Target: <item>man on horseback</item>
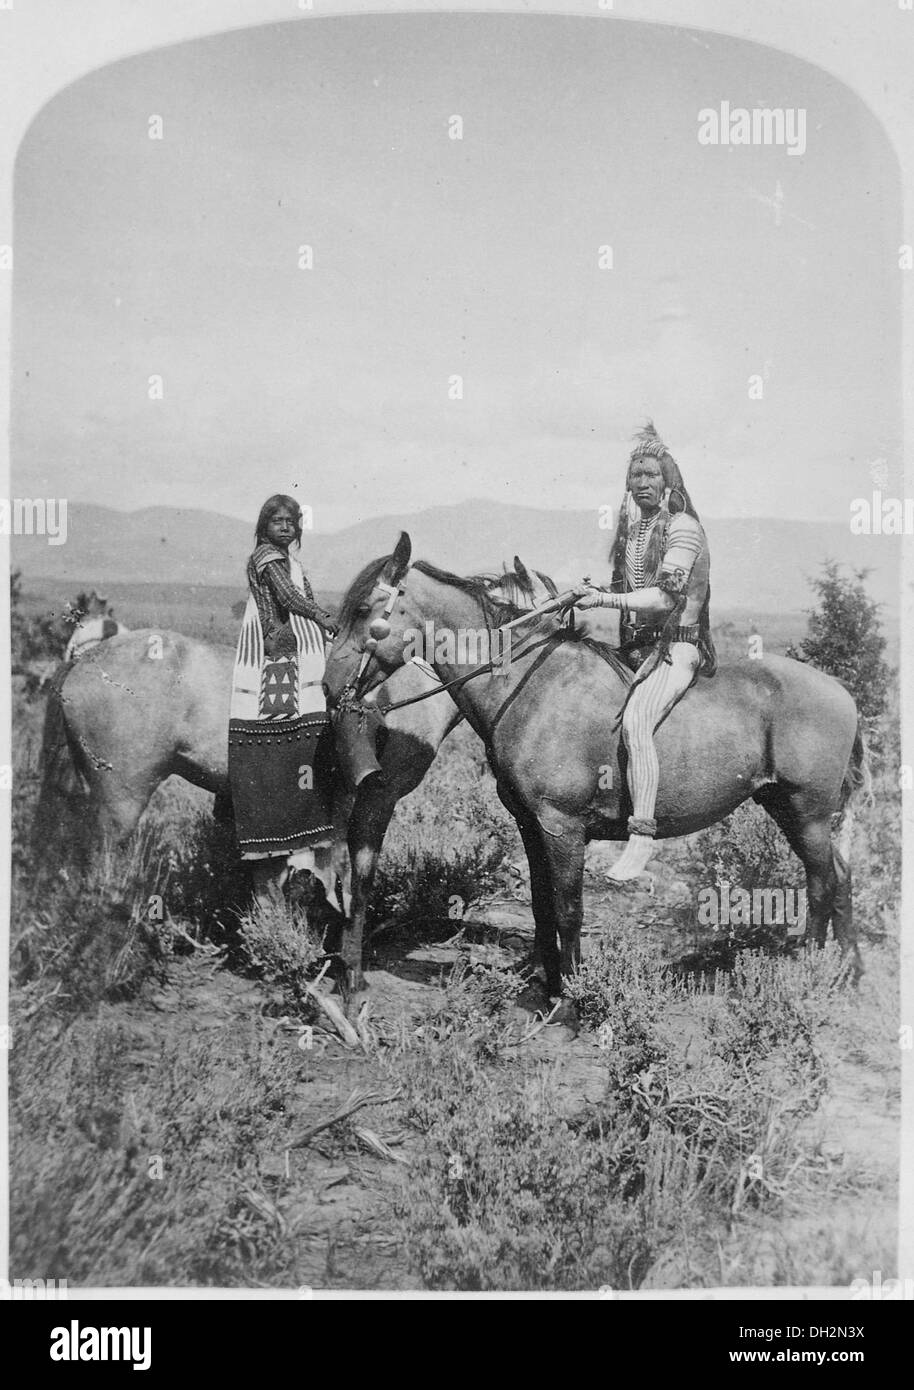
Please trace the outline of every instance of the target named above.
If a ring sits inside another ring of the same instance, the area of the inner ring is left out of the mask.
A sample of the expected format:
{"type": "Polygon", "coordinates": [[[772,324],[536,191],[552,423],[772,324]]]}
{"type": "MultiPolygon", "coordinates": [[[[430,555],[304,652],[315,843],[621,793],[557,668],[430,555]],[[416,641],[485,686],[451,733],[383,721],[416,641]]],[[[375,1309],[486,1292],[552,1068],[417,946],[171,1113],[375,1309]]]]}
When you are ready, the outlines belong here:
{"type": "Polygon", "coordinates": [[[651,856],[657,827],[654,815],[660,770],[653,740],[654,731],[700,674],[712,676],[717,668],[709,621],[709,552],[705,534],[678,467],[650,421],[638,434],[630,459],[625,493],[612,552],[613,575],[609,591],[588,584],[576,590],[579,608],[611,607],[621,610],[621,652],[636,675],[622,710],[622,733],[629,759],[627,775],[633,810],[628,822],[629,837],[625,850],[608,875],[617,882],[634,879],[643,872],[651,856]]]}

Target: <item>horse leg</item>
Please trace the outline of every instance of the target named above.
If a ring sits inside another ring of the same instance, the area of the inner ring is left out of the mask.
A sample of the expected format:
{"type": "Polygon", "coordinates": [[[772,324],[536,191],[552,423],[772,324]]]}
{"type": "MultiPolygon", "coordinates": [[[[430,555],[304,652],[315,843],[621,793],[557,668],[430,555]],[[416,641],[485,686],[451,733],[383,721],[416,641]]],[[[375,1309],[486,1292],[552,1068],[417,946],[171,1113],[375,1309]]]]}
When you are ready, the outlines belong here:
{"type": "Polygon", "coordinates": [[[859,951],[856,930],[854,926],[853,911],[852,872],[849,865],[837,847],[833,846],[833,855],[836,878],[836,884],[832,907],[832,923],[835,936],[845,955],[850,954],[855,980],[864,973],[864,967],[859,951]]]}
{"type": "Polygon", "coordinates": [[[546,808],[535,816],[500,791],[499,795],[517,821],[529,862],[535,924],[534,970],[544,972],[546,989],[551,998],[562,994],[562,976],[571,974],[580,959],[580,935],[583,911],[584,832],[582,823],[577,819],[546,808]]]}
{"type": "Polygon", "coordinates": [[[215,791],[212,811],[213,817],[217,824],[229,827],[234,825],[234,812],[230,790],[226,787],[215,791]]]}
{"type": "Polygon", "coordinates": [[[503,796],[504,803],[514,816],[519,829],[530,869],[531,899],[535,925],[533,960],[533,981],[521,999],[535,1011],[546,1010],[549,994],[556,992],[552,987],[561,974],[561,966],[557,943],[556,923],[550,877],[540,829],[535,819],[503,796]]]}
{"type": "Polygon", "coordinates": [[[353,993],[365,989],[362,958],[366,919],[383,841],[398,799],[396,790],[388,786],[382,777],[374,777],[364,784],[357,795],[349,822],[348,841],[351,870],[351,914],[344,932],[342,955],[346,970],[348,990],[353,993]]]}
{"type": "Polygon", "coordinates": [[[79,868],[84,871],[89,869],[99,854],[116,850],[126,843],[135,830],[152,794],[143,786],[122,785],[114,788],[105,779],[109,774],[103,773],[89,777],[89,793],[86,807],[73,832],[71,851],[79,868]]]}
{"type": "Polygon", "coordinates": [[[852,875],[848,864],[835,846],[831,831],[831,815],[809,815],[799,797],[781,797],[775,789],[765,788],[766,794],[756,798],[774,819],[803,864],[807,879],[808,929],[810,939],[818,946],[824,945],[830,920],[842,953],[850,955],[855,973],[859,976],[863,970],[853,923],[852,900],[852,875]]]}
{"type": "Polygon", "coordinates": [[[579,964],[581,956],[580,937],[583,914],[583,882],[585,839],[583,823],[580,819],[551,810],[538,816],[542,842],[550,879],[554,919],[559,938],[559,976],[550,980],[551,993],[562,994],[562,978],[570,975],[579,964]]]}

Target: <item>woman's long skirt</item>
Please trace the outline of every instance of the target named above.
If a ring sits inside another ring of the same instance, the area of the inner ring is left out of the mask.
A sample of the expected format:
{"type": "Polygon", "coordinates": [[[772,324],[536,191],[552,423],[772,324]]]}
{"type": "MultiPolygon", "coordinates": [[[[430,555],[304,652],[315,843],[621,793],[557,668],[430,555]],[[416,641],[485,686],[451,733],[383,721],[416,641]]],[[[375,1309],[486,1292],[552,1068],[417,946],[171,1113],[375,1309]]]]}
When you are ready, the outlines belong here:
{"type": "Polygon", "coordinates": [[[317,623],[294,614],[288,623],[295,640],[295,654],[272,658],[265,655],[259,615],[253,597],[249,597],[237,648],[230,713],[228,763],[237,838],[244,859],[257,859],[291,854],[303,849],[329,846],[332,828],[329,789],[331,741],[322,685],[325,661],[324,633],[317,623]]]}

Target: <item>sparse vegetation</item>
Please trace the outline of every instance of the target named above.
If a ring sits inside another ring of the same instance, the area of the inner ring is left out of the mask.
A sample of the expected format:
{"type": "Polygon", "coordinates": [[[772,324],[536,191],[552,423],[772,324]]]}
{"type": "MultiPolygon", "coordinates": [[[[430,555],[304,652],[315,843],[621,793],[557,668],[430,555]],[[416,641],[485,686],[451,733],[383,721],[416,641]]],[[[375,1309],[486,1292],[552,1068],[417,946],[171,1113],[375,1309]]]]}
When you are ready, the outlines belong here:
{"type": "MultiPolygon", "coordinates": [[[[857,810],[853,847],[857,908],[867,972],[853,987],[835,948],[786,955],[777,932],[767,942],[700,935],[691,907],[664,898],[668,882],[801,883],[798,864],[760,809],[745,806],[728,823],[662,849],[672,875],[630,906],[589,886],[584,964],[570,986],[582,1027],[573,1043],[514,1007],[524,976],[523,950],[461,926],[497,907],[528,913],[517,833],[495,797],[480,746],[465,728],[453,735],[422,787],[399,807],[385,848],[373,920],[406,923],[376,938],[371,1005],[349,1050],[316,1013],[309,988],[322,964],[323,944],[298,912],[245,914],[247,887],[229,836],[210,822],[207,799],[176,782],[161,788],[133,845],[100,861],[86,876],[54,877],[37,892],[24,837],[34,797],[40,703],[17,701],[11,1083],[12,1277],[60,1277],[93,1284],[572,1289],[843,1282],[871,1269],[893,1270],[896,1215],[892,1142],[899,1098],[897,965],[900,796],[885,760],[875,779],[876,805],[857,810]],[[361,1087],[385,1099],[294,1147],[302,1129],[331,1117],[361,1087]],[[678,912],[690,919],[690,950],[701,966],[684,974],[671,928],[678,912]]],[[[884,749],[897,738],[892,708],[881,719],[884,749]]]]}
{"type": "Polygon", "coordinates": [[[808,611],[808,630],[797,648],[790,646],[788,655],[810,663],[843,681],[850,691],[864,720],[873,732],[886,707],[891,672],[885,660],[886,640],[882,627],[879,604],[872,600],[865,589],[867,570],[858,570],[848,577],[837,562],[829,561],[823,565],[823,573],[810,583],[819,600],[818,607],[808,611]]]}

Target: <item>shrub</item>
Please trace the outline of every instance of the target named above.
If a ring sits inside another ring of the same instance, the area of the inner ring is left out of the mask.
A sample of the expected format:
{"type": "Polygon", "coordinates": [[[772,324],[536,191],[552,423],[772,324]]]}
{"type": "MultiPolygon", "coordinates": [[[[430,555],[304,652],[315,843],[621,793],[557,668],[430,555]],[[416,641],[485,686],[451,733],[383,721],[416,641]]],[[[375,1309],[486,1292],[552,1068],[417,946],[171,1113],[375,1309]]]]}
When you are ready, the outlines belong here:
{"type": "Polygon", "coordinates": [[[606,1085],[603,1101],[569,1114],[559,1083],[559,1069],[545,1069],[503,1043],[495,1007],[490,1023],[497,1047],[479,1047],[479,1022],[467,1029],[455,1002],[388,1064],[407,1093],[407,1117],[427,1138],[397,1208],[407,1247],[425,1285],[438,1289],[635,1288],[686,1250],[699,1254],[744,1208],[777,1208],[810,1170],[811,1156],[797,1123],[816,1109],[827,1081],[815,1037],[844,988],[844,968],[834,947],[796,961],[742,955],[731,977],[718,979],[714,991],[689,986],[658,969],[649,948],[639,943],[629,950],[601,941],[570,982],[569,991],[587,1025],[596,1030],[606,1085]],[[677,1034],[686,1013],[700,1033],[700,1045],[689,1057],[677,1034]]]}
{"type": "Polygon", "coordinates": [[[71,1027],[26,1026],[17,1037],[11,1065],[11,1270],[19,1277],[45,1276],[49,1271],[74,1283],[109,1285],[235,1285],[300,1283],[295,1240],[264,1191],[260,1157],[281,1145],[303,1062],[290,1055],[251,1045],[251,1031],[228,1028],[211,1037],[165,1042],[137,1065],[136,1037],[104,1012],[97,1020],[79,1019],[71,1027]]]}
{"type": "Polygon", "coordinates": [[[239,944],[243,958],[268,986],[281,992],[284,1003],[293,1010],[305,1021],[313,1020],[317,1014],[316,1004],[306,988],[324,954],[320,934],[308,928],[305,922],[291,917],[284,907],[262,908],[258,906],[241,918],[239,928],[239,944]]]}
{"type": "Polygon", "coordinates": [[[872,730],[885,709],[890,671],[884,659],[886,644],[879,615],[880,605],[869,597],[865,588],[866,570],[856,570],[852,577],[845,576],[836,562],[828,561],[823,565],[823,574],[810,582],[819,599],[819,608],[809,611],[808,633],[801,641],[799,651],[791,647],[786,654],[807,661],[844,682],[853,696],[859,712],[872,730]]]}
{"type": "Polygon", "coordinates": [[[518,855],[519,836],[510,816],[493,797],[493,783],[480,745],[470,732],[458,730],[446,744],[422,785],[400,803],[391,822],[377,874],[369,919],[372,926],[390,917],[461,917],[470,903],[480,900],[505,880],[507,862],[518,855]]]}

